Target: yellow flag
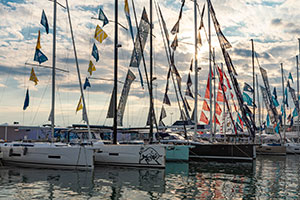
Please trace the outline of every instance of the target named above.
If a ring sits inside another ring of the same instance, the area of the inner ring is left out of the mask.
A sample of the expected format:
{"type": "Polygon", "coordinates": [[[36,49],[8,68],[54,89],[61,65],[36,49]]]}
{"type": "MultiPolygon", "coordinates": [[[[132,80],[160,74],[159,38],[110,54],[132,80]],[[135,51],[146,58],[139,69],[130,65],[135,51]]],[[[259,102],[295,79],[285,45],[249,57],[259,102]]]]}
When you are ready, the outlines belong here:
{"type": "Polygon", "coordinates": [[[89,72],[91,76],[92,74],[93,73],[91,72],[96,71],[96,69],[93,63],[92,62],[91,60],[89,63],[88,73],[89,72]]]}
{"type": "Polygon", "coordinates": [[[38,37],[37,42],[36,49],[41,49],[40,40],[40,29],[38,32],[38,37]]]}
{"type": "Polygon", "coordinates": [[[76,110],[76,114],[79,110],[83,109],[83,107],[82,103],[81,98],[80,99],[77,106],[76,110]]]}
{"type": "Polygon", "coordinates": [[[97,25],[95,32],[94,38],[99,42],[102,43],[103,40],[107,38],[108,35],[103,31],[99,25],[97,25]]]}
{"type": "Polygon", "coordinates": [[[32,67],[30,78],[29,80],[34,82],[35,84],[36,86],[38,82],[39,81],[35,73],[33,68],[32,67]]]}

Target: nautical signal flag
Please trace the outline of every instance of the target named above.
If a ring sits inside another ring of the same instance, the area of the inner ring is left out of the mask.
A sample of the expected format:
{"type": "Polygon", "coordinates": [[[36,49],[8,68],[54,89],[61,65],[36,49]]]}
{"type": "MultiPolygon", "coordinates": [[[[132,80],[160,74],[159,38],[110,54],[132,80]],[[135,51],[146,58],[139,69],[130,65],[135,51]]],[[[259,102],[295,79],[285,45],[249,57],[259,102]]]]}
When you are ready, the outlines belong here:
{"type": "Polygon", "coordinates": [[[129,9],[128,0],[125,0],[125,2],[124,11],[127,19],[130,32],[133,42],[134,41],[134,37],[133,30],[131,22],[130,13],[129,9]]]}
{"type": "Polygon", "coordinates": [[[209,124],[209,121],[203,111],[201,112],[200,121],[206,123],[204,124],[209,124]]]}
{"type": "Polygon", "coordinates": [[[171,45],[171,48],[175,51],[178,46],[178,43],[177,34],[176,34],[174,39],[171,45]]]}
{"type": "Polygon", "coordinates": [[[244,82],[244,86],[243,90],[247,92],[253,93],[255,91],[253,89],[248,83],[244,82]]]}
{"type": "Polygon", "coordinates": [[[222,92],[218,91],[217,96],[217,101],[224,102],[225,102],[224,96],[222,92]]]}
{"type": "Polygon", "coordinates": [[[293,78],[291,73],[290,71],[288,78],[289,80],[290,78],[293,84],[293,78]]]}
{"type": "Polygon", "coordinates": [[[27,89],[24,103],[23,108],[23,110],[26,110],[29,105],[29,90],[27,89]]]}
{"type": "Polygon", "coordinates": [[[91,76],[92,74],[93,73],[91,72],[96,71],[96,69],[92,61],[90,61],[89,64],[88,72],[89,72],[91,76]]]}
{"type": "Polygon", "coordinates": [[[210,109],[206,101],[206,100],[203,101],[202,110],[206,111],[210,111],[210,109]]]}
{"type": "Polygon", "coordinates": [[[38,82],[39,81],[35,73],[33,68],[32,67],[30,78],[29,80],[34,82],[35,84],[36,86],[38,82]]]}
{"type": "Polygon", "coordinates": [[[100,7],[99,12],[98,19],[102,21],[103,21],[103,28],[107,23],[108,25],[109,21],[107,17],[105,15],[102,9],[100,7]]]}
{"type": "Polygon", "coordinates": [[[222,110],[218,103],[216,101],[216,109],[215,107],[216,111],[215,112],[217,115],[221,115],[222,111],[222,110]]]}
{"type": "Polygon", "coordinates": [[[40,23],[45,27],[47,35],[49,32],[49,27],[47,18],[45,13],[43,9],[42,13],[41,22],[40,23]]]}
{"type": "Polygon", "coordinates": [[[92,55],[96,60],[97,63],[99,60],[99,53],[96,45],[95,44],[94,42],[92,51],[92,55]]]}
{"type": "Polygon", "coordinates": [[[37,49],[36,49],[34,57],[34,61],[40,62],[38,63],[40,64],[48,60],[48,58],[43,54],[41,50],[37,49]]]}
{"type": "Polygon", "coordinates": [[[106,39],[108,35],[105,33],[99,25],[97,25],[95,32],[94,38],[99,42],[102,43],[104,39],[106,39]]]}
{"type": "Polygon", "coordinates": [[[86,78],[83,88],[84,88],[84,91],[87,87],[91,87],[90,83],[87,77],[86,78]]]}
{"type": "Polygon", "coordinates": [[[82,99],[81,96],[77,106],[76,110],[76,114],[79,110],[83,109],[82,99]]]}
{"type": "Polygon", "coordinates": [[[217,117],[216,116],[215,114],[214,117],[212,121],[214,124],[214,122],[219,125],[220,125],[220,123],[217,117]]]}
{"type": "Polygon", "coordinates": [[[36,49],[41,49],[40,40],[40,29],[38,32],[38,37],[36,47],[36,49]]]}

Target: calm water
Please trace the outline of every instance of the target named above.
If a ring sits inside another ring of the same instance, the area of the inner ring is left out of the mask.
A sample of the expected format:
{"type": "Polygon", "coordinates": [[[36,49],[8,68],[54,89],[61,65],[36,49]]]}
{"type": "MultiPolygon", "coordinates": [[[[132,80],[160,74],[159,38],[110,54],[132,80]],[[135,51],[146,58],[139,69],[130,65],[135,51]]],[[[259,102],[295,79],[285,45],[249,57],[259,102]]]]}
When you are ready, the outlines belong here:
{"type": "Polygon", "coordinates": [[[145,199],[254,199],[300,199],[300,155],[290,155],[285,157],[279,157],[261,156],[252,164],[242,164],[198,163],[168,163],[166,170],[155,170],[124,168],[98,167],[92,172],[32,169],[9,167],[0,167],[0,199],[136,199],[140,200],[145,199]]]}

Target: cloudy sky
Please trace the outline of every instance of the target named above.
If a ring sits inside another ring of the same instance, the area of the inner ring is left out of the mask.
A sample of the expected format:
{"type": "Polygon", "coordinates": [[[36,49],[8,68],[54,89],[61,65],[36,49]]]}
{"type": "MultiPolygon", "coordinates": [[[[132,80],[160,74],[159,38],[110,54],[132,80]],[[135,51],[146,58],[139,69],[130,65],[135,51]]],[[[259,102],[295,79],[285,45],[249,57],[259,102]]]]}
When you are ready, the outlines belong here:
{"type": "MultiPolygon", "coordinates": [[[[48,123],[47,119],[50,112],[51,86],[51,70],[39,67],[33,67],[40,82],[35,86],[29,78],[32,67],[24,63],[35,63],[33,60],[38,32],[40,29],[42,52],[50,59],[42,65],[52,66],[52,48],[53,2],[46,0],[2,0],[0,8],[0,108],[0,123],[11,123],[17,121],[25,125],[40,125],[48,123]],[[44,28],[40,23],[43,8],[47,16],[51,32],[47,35],[44,28]],[[22,110],[27,87],[30,94],[30,106],[24,111],[22,110]]],[[[295,0],[212,0],[218,19],[224,34],[232,45],[230,54],[238,74],[239,83],[247,82],[252,85],[251,43],[250,39],[254,40],[256,51],[258,55],[260,65],[267,69],[271,87],[277,87],[280,99],[281,91],[280,62],[284,67],[286,77],[290,71],[296,81],[296,64],[295,57],[298,53],[298,41],[300,30],[299,13],[300,2],[295,0]]],[[[112,125],[112,119],[105,119],[113,85],[113,59],[114,25],[112,21],[103,28],[109,37],[101,44],[93,39],[95,28],[98,23],[102,27],[102,22],[90,18],[96,16],[101,5],[109,20],[114,20],[114,5],[112,0],[82,0],[69,2],[82,80],[89,75],[87,71],[89,60],[94,62],[96,69],[90,80],[92,87],[84,92],[88,106],[88,113],[91,124],[104,125],[112,125]],[[96,63],[91,54],[92,46],[95,41],[100,54],[100,61],[96,63]]],[[[56,79],[56,125],[61,126],[67,126],[76,123],[81,123],[81,111],[75,112],[80,95],[78,80],[75,65],[66,10],[58,6],[57,33],[57,67],[69,71],[68,73],[58,71],[56,79]]],[[[194,20],[193,1],[186,0],[180,25],[180,31],[178,35],[179,45],[175,53],[175,62],[182,77],[182,89],[185,90],[190,61],[193,56],[194,48],[191,44],[194,40],[193,32],[194,20]]],[[[133,84],[125,111],[124,126],[145,126],[149,105],[148,90],[141,88],[137,69],[131,69],[135,74],[137,78],[133,84]]],[[[155,9],[154,12],[154,53],[155,91],[155,104],[158,115],[161,107],[166,80],[168,65],[155,9]]],[[[119,81],[124,81],[129,64],[133,46],[129,32],[120,27],[119,32],[119,42],[122,46],[119,50],[119,81]]],[[[199,50],[199,65],[202,69],[199,73],[199,92],[203,98],[208,72],[208,46],[204,32],[200,32],[204,43],[199,50]]],[[[181,4],[181,0],[157,0],[161,7],[169,32],[177,20],[181,4]]],[[[166,106],[167,116],[164,123],[169,124],[179,117],[173,86],[170,86],[169,96],[172,101],[172,107],[166,106]]],[[[222,54],[213,28],[212,44],[216,52],[216,63],[223,63],[222,54]]],[[[149,14],[149,1],[143,0],[137,0],[135,4],[138,19],[139,21],[144,6],[149,14]]],[[[124,1],[119,1],[119,22],[127,27],[127,23],[124,12],[124,1]]],[[[149,68],[149,41],[145,48],[146,64],[149,68]]],[[[204,23],[207,31],[207,9],[204,16],[204,23]]],[[[131,1],[130,2],[132,23],[135,27],[131,1]]],[[[201,10],[205,1],[197,0],[201,10]]],[[[120,84],[117,92],[121,93],[122,85],[120,84]]],[[[202,106],[202,100],[200,100],[198,111],[202,106]]],[[[65,1],[58,1],[64,6],[65,1]]],[[[173,40],[174,36],[170,34],[170,39],[173,40]]],[[[262,78],[259,73],[260,84],[262,78]]],[[[191,106],[193,99],[189,99],[191,106]]],[[[256,62],[256,72],[258,68],[256,62]]]]}

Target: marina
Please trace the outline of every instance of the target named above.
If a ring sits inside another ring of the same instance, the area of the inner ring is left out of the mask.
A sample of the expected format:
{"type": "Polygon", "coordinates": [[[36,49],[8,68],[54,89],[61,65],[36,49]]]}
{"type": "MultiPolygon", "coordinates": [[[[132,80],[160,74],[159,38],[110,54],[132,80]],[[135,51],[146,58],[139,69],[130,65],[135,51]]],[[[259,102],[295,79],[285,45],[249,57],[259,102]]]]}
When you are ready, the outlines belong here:
{"type": "Polygon", "coordinates": [[[289,0],[277,2],[261,0],[244,2],[235,0],[221,3],[216,0],[175,0],[171,1],[149,0],[123,0],[47,1],[24,1],[4,0],[0,5],[0,14],[7,17],[0,28],[0,87],[0,181],[0,199],[300,199],[300,94],[299,90],[300,26],[295,20],[299,15],[296,9],[300,4],[289,0]],[[23,18],[24,23],[16,22],[15,18],[23,18]]]}

